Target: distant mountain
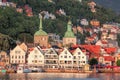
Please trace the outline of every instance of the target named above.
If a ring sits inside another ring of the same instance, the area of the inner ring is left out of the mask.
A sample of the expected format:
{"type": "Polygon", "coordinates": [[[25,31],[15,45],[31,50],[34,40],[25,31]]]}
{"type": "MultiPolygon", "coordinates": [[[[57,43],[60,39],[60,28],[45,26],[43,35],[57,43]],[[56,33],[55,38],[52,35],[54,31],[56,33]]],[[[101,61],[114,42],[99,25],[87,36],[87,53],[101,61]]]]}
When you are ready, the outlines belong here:
{"type": "Polygon", "coordinates": [[[94,0],[97,4],[103,6],[107,8],[110,8],[120,14],[120,0],[94,0]]]}

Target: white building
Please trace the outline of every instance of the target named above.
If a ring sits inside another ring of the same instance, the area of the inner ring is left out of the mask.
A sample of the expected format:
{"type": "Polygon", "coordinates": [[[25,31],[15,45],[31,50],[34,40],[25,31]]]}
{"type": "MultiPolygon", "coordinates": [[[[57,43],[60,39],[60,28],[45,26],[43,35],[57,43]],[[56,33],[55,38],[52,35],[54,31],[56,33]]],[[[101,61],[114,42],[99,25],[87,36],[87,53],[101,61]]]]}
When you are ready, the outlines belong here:
{"type": "Polygon", "coordinates": [[[23,64],[27,61],[25,59],[26,57],[26,53],[23,49],[22,50],[18,44],[14,49],[10,51],[10,63],[13,64],[23,64]]]}
{"type": "Polygon", "coordinates": [[[34,66],[39,67],[43,67],[44,65],[44,56],[41,50],[37,47],[36,47],[31,51],[30,52],[27,59],[28,63],[26,63],[30,66],[36,67],[34,66]]]}
{"type": "Polygon", "coordinates": [[[87,60],[88,62],[86,54],[82,52],[78,47],[72,54],[73,54],[73,64],[74,68],[80,68],[84,66],[86,63],[87,65],[87,60]]]}
{"type": "Polygon", "coordinates": [[[65,48],[64,49],[61,53],[60,51],[59,60],[59,67],[62,68],[66,69],[71,68],[73,68],[73,57],[71,53],[65,48]]]}

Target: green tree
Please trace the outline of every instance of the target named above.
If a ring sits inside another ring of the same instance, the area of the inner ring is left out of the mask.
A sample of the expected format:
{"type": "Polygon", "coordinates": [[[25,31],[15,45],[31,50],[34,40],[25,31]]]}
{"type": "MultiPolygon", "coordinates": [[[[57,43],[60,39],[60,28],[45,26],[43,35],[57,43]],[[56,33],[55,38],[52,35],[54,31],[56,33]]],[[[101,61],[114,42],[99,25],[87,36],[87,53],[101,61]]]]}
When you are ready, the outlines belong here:
{"type": "Polygon", "coordinates": [[[93,66],[98,64],[98,62],[96,58],[91,58],[93,59],[90,59],[89,63],[92,67],[93,66]]]}
{"type": "Polygon", "coordinates": [[[120,60],[117,60],[116,64],[118,65],[116,66],[120,66],[120,60]]]}

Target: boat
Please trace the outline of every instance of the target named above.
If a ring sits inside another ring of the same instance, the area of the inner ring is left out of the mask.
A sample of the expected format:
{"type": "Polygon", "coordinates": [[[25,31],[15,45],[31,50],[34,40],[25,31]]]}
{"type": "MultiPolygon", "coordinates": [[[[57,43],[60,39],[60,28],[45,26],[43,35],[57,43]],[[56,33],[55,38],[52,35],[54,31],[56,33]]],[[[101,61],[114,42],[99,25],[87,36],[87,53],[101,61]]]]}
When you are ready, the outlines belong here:
{"type": "Polygon", "coordinates": [[[23,70],[23,73],[31,73],[32,71],[30,69],[26,68],[23,70]]]}
{"type": "Polygon", "coordinates": [[[42,72],[42,69],[40,68],[31,68],[31,71],[34,72],[42,72]]]}

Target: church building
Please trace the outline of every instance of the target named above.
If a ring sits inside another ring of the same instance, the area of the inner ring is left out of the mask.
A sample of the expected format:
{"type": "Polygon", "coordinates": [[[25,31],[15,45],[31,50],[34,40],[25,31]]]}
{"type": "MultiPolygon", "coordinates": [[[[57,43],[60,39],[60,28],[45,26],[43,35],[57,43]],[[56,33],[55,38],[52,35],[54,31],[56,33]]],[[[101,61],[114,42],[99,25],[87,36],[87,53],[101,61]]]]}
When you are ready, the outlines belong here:
{"type": "Polygon", "coordinates": [[[40,24],[39,29],[36,33],[35,31],[34,38],[34,45],[36,46],[40,45],[38,46],[44,47],[48,47],[48,35],[44,30],[43,32],[42,21],[42,15],[40,13],[40,24]]]}

